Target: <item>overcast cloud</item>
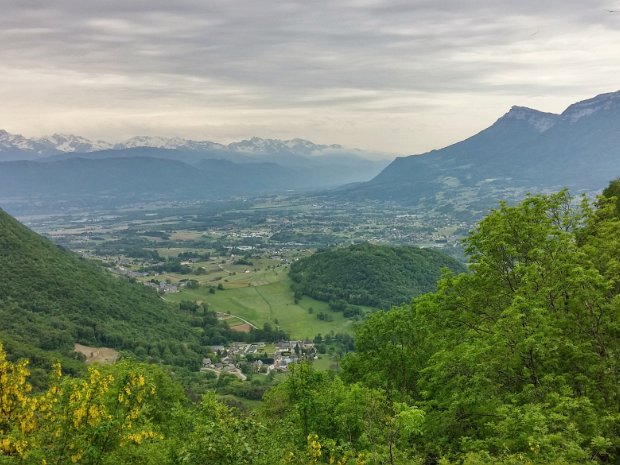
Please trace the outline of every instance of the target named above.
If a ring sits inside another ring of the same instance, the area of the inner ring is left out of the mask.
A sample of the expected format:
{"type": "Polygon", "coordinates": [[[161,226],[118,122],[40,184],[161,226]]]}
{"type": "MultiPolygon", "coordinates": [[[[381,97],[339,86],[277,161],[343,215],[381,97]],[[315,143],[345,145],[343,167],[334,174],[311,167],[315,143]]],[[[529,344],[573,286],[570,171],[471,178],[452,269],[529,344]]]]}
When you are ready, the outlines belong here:
{"type": "Polygon", "coordinates": [[[560,112],[569,104],[604,92],[620,90],[620,10],[620,0],[519,0],[406,0],[321,0],[291,1],[259,0],[92,1],[76,0],[2,0],[0,20],[0,128],[30,136],[62,132],[115,141],[135,135],[179,136],[225,142],[253,136],[282,138],[303,137],[314,141],[407,154],[445,146],[485,129],[513,105],[525,105],[545,111],[560,112]]]}

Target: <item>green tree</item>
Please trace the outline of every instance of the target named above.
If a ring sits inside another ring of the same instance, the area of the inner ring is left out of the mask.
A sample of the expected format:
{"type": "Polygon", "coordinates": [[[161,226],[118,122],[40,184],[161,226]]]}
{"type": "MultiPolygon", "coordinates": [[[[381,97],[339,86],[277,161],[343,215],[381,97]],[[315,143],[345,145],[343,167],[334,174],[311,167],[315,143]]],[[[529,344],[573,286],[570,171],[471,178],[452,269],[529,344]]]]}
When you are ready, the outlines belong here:
{"type": "Polygon", "coordinates": [[[609,199],[615,199],[615,207],[616,215],[620,217],[620,177],[611,181],[607,187],[602,191],[603,196],[609,199]]]}
{"type": "Polygon", "coordinates": [[[230,408],[217,401],[214,394],[207,394],[203,399],[198,409],[192,412],[191,418],[186,418],[192,424],[192,430],[188,435],[180,452],[180,460],[184,463],[211,463],[221,465],[272,465],[279,462],[284,453],[280,448],[272,432],[259,422],[251,418],[241,418],[230,408]]]}

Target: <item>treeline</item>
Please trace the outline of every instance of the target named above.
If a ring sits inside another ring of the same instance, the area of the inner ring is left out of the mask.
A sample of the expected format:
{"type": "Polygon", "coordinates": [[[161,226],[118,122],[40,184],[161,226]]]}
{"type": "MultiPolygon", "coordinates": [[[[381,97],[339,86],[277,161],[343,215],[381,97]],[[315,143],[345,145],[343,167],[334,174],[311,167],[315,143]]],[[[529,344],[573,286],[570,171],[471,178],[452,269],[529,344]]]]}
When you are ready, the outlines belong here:
{"type": "Polygon", "coordinates": [[[102,256],[115,256],[122,255],[133,258],[155,261],[161,260],[162,258],[156,250],[151,249],[153,243],[150,241],[139,237],[134,238],[125,238],[114,240],[110,240],[104,241],[97,245],[93,251],[95,255],[102,256]]]}
{"type": "Polygon", "coordinates": [[[313,339],[317,352],[321,354],[339,355],[340,356],[355,350],[355,343],[354,338],[352,335],[345,333],[336,333],[332,331],[324,336],[320,333],[316,335],[313,339]]]}
{"type": "Polygon", "coordinates": [[[386,308],[410,301],[412,297],[434,290],[443,268],[447,268],[456,274],[464,271],[464,267],[457,261],[435,250],[406,247],[381,246],[365,243],[344,248],[332,248],[323,250],[294,262],[290,268],[290,276],[293,281],[293,290],[297,299],[305,294],[315,299],[330,302],[333,309],[343,311],[349,308],[347,304],[386,308]]]}

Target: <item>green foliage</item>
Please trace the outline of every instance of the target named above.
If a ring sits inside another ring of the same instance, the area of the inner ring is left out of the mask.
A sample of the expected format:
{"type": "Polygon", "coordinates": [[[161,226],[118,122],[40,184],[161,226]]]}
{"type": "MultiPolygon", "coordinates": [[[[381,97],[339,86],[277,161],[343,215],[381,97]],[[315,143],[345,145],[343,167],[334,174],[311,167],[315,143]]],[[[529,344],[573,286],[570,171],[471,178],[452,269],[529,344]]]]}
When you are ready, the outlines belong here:
{"type": "Polygon", "coordinates": [[[602,191],[603,196],[609,199],[615,199],[615,207],[616,215],[620,217],[620,178],[616,178],[610,182],[608,186],[602,191]]]}
{"type": "Polygon", "coordinates": [[[412,247],[399,247],[381,246],[366,243],[343,248],[336,248],[323,250],[294,262],[290,268],[290,277],[294,281],[293,288],[297,296],[305,294],[318,300],[328,301],[333,309],[343,311],[347,309],[347,304],[364,305],[380,308],[387,308],[409,301],[412,297],[434,290],[442,268],[447,268],[457,273],[464,271],[464,267],[455,260],[437,251],[412,247]]]}
{"type": "Polygon", "coordinates": [[[181,264],[181,260],[177,258],[168,258],[167,260],[156,265],[154,265],[144,268],[145,270],[160,273],[176,273],[184,275],[188,274],[192,272],[192,268],[190,266],[181,264]]]}
{"type": "Polygon", "coordinates": [[[466,249],[471,260],[470,273],[458,275],[447,274],[440,280],[438,292],[417,298],[412,305],[372,315],[357,333],[358,352],[343,362],[346,379],[361,379],[373,386],[385,385],[387,391],[406,399],[411,399],[425,411],[423,434],[427,456],[458,456],[465,463],[572,463],[605,462],[618,457],[620,419],[617,406],[620,401],[618,370],[620,303],[620,221],[611,202],[600,199],[595,209],[585,199],[579,207],[565,191],[554,195],[527,197],[519,206],[502,205],[487,216],[469,236],[466,249]]]}
{"type": "Polygon", "coordinates": [[[169,417],[162,414],[161,408],[174,409],[180,405],[182,394],[166,374],[156,367],[125,362],[105,368],[90,368],[87,375],[78,379],[64,376],[59,365],[55,365],[47,390],[41,393],[32,393],[28,378],[27,360],[14,363],[7,361],[0,345],[0,441],[0,463],[15,464],[77,463],[89,465],[121,463],[165,463],[164,457],[169,455],[169,443],[163,435],[174,432],[169,417]]]}
{"type": "Polygon", "coordinates": [[[141,358],[197,369],[204,351],[199,344],[199,339],[195,329],[203,326],[202,318],[174,309],[163,301],[152,289],[110,274],[98,266],[60,248],[32,232],[0,210],[0,318],[2,322],[0,337],[4,340],[6,349],[13,359],[27,356],[35,367],[48,368],[53,360],[60,359],[67,370],[76,373],[83,364],[75,358],[73,347],[75,342],[98,347],[104,346],[130,352],[141,358]]]}
{"type": "Polygon", "coordinates": [[[211,463],[221,465],[271,465],[279,462],[278,447],[271,447],[272,432],[265,426],[251,418],[241,418],[230,408],[217,401],[214,395],[210,394],[205,396],[199,406],[188,420],[191,425],[191,431],[185,440],[185,446],[180,453],[180,458],[183,463],[211,463]]]}

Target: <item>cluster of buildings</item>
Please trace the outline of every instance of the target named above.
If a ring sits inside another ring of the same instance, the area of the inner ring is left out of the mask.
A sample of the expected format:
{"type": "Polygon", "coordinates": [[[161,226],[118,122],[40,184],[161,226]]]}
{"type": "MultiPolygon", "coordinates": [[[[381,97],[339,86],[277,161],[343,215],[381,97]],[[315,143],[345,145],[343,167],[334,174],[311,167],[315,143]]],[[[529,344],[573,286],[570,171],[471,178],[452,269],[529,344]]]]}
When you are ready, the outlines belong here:
{"type": "Polygon", "coordinates": [[[222,373],[230,374],[245,382],[247,378],[240,367],[243,363],[255,373],[286,372],[291,364],[304,360],[311,360],[317,357],[317,351],[312,341],[293,340],[291,341],[282,341],[277,344],[273,353],[269,355],[265,350],[266,343],[262,342],[249,344],[241,343],[236,343],[230,346],[210,346],[211,351],[215,354],[213,358],[203,358],[201,371],[214,371],[218,376],[222,373]]]}
{"type": "Polygon", "coordinates": [[[144,285],[157,289],[159,293],[175,293],[180,292],[177,285],[164,282],[158,282],[160,283],[149,281],[145,281],[144,285]]]}
{"type": "MultiPolygon", "coordinates": [[[[161,282],[145,281],[144,285],[157,289],[159,293],[173,293],[180,292],[179,286],[165,282],[161,282]]],[[[131,278],[143,278],[149,276],[149,272],[134,271],[119,265],[111,269],[111,271],[119,275],[125,276],[131,278]]]]}

